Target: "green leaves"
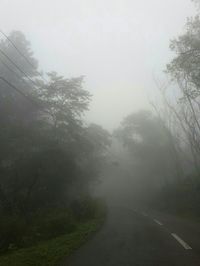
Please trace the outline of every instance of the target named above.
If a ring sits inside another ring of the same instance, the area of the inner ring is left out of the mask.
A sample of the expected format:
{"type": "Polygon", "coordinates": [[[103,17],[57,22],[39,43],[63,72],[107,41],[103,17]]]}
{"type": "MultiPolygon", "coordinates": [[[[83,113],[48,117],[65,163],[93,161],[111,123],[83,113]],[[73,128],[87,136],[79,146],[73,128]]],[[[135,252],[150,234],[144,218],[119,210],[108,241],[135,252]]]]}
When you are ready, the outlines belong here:
{"type": "Polygon", "coordinates": [[[167,66],[167,71],[175,81],[185,83],[184,88],[189,96],[194,97],[199,96],[200,92],[200,33],[200,19],[198,15],[193,18],[188,19],[186,26],[186,30],[184,34],[180,35],[178,38],[171,41],[170,47],[173,52],[175,52],[175,56],[173,60],[167,66]],[[187,85],[187,89],[186,88],[187,85]]]}

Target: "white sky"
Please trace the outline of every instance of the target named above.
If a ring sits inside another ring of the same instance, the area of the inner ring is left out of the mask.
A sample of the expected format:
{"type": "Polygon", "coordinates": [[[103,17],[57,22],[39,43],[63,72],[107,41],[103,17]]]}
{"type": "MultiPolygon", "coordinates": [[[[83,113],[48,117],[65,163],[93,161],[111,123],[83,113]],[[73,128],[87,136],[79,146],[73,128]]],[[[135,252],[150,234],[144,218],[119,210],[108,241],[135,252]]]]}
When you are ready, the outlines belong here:
{"type": "Polygon", "coordinates": [[[46,71],[54,70],[68,77],[82,75],[86,75],[86,87],[93,95],[93,99],[87,119],[100,124],[108,129],[117,127],[122,118],[131,112],[148,107],[148,95],[153,93],[155,89],[153,75],[161,75],[166,63],[170,60],[171,54],[169,50],[169,40],[181,33],[187,17],[195,14],[195,9],[190,0],[83,0],[0,0],[1,5],[0,14],[0,28],[7,33],[12,30],[22,30],[31,42],[36,57],[40,63],[40,68],[46,71]]]}

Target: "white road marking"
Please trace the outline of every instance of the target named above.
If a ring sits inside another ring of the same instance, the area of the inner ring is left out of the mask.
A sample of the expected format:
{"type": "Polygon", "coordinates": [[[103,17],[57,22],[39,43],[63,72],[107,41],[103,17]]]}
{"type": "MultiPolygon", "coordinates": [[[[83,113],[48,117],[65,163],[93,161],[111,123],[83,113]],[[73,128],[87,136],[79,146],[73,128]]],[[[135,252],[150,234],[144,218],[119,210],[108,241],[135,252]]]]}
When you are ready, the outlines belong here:
{"type": "Polygon", "coordinates": [[[163,225],[161,222],[155,219],[154,218],[154,222],[161,226],[163,225]]]}
{"type": "Polygon", "coordinates": [[[191,250],[192,248],[178,236],[174,233],[170,234],[183,246],[186,250],[191,250]]]}

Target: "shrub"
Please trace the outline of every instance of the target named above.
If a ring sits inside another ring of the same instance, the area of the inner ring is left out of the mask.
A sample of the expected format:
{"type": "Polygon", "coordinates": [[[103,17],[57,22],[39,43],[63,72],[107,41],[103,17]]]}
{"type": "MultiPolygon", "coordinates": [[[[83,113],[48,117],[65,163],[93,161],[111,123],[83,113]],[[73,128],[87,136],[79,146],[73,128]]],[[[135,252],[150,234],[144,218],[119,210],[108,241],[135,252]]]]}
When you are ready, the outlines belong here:
{"type": "Polygon", "coordinates": [[[71,208],[75,216],[78,220],[85,220],[95,218],[99,218],[96,216],[102,216],[102,212],[105,211],[105,206],[101,200],[97,199],[93,199],[90,197],[84,197],[84,198],[77,200],[73,201],[71,205],[71,208]]]}
{"type": "Polygon", "coordinates": [[[2,216],[0,220],[0,233],[1,237],[0,238],[0,250],[3,251],[7,250],[12,248],[19,247],[23,246],[25,241],[25,237],[28,233],[29,232],[30,234],[30,230],[25,222],[21,217],[17,216],[2,216]]]}
{"type": "Polygon", "coordinates": [[[58,210],[56,211],[52,211],[47,214],[45,218],[39,218],[36,222],[37,229],[37,233],[41,236],[42,239],[47,239],[58,236],[62,234],[68,233],[73,231],[76,227],[76,223],[74,218],[73,217],[73,216],[69,210],[58,210]]]}

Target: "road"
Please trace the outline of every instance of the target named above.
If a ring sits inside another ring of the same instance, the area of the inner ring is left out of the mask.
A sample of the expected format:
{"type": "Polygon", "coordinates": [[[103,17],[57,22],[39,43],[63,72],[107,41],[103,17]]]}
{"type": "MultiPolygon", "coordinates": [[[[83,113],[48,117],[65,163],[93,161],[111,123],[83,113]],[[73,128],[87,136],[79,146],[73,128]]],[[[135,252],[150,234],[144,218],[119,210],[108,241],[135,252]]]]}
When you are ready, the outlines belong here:
{"type": "Polygon", "coordinates": [[[151,266],[200,266],[200,228],[199,224],[191,222],[168,215],[165,215],[161,213],[151,212],[122,207],[111,207],[109,211],[108,216],[101,230],[97,233],[83,246],[64,262],[63,266],[151,266]]]}

